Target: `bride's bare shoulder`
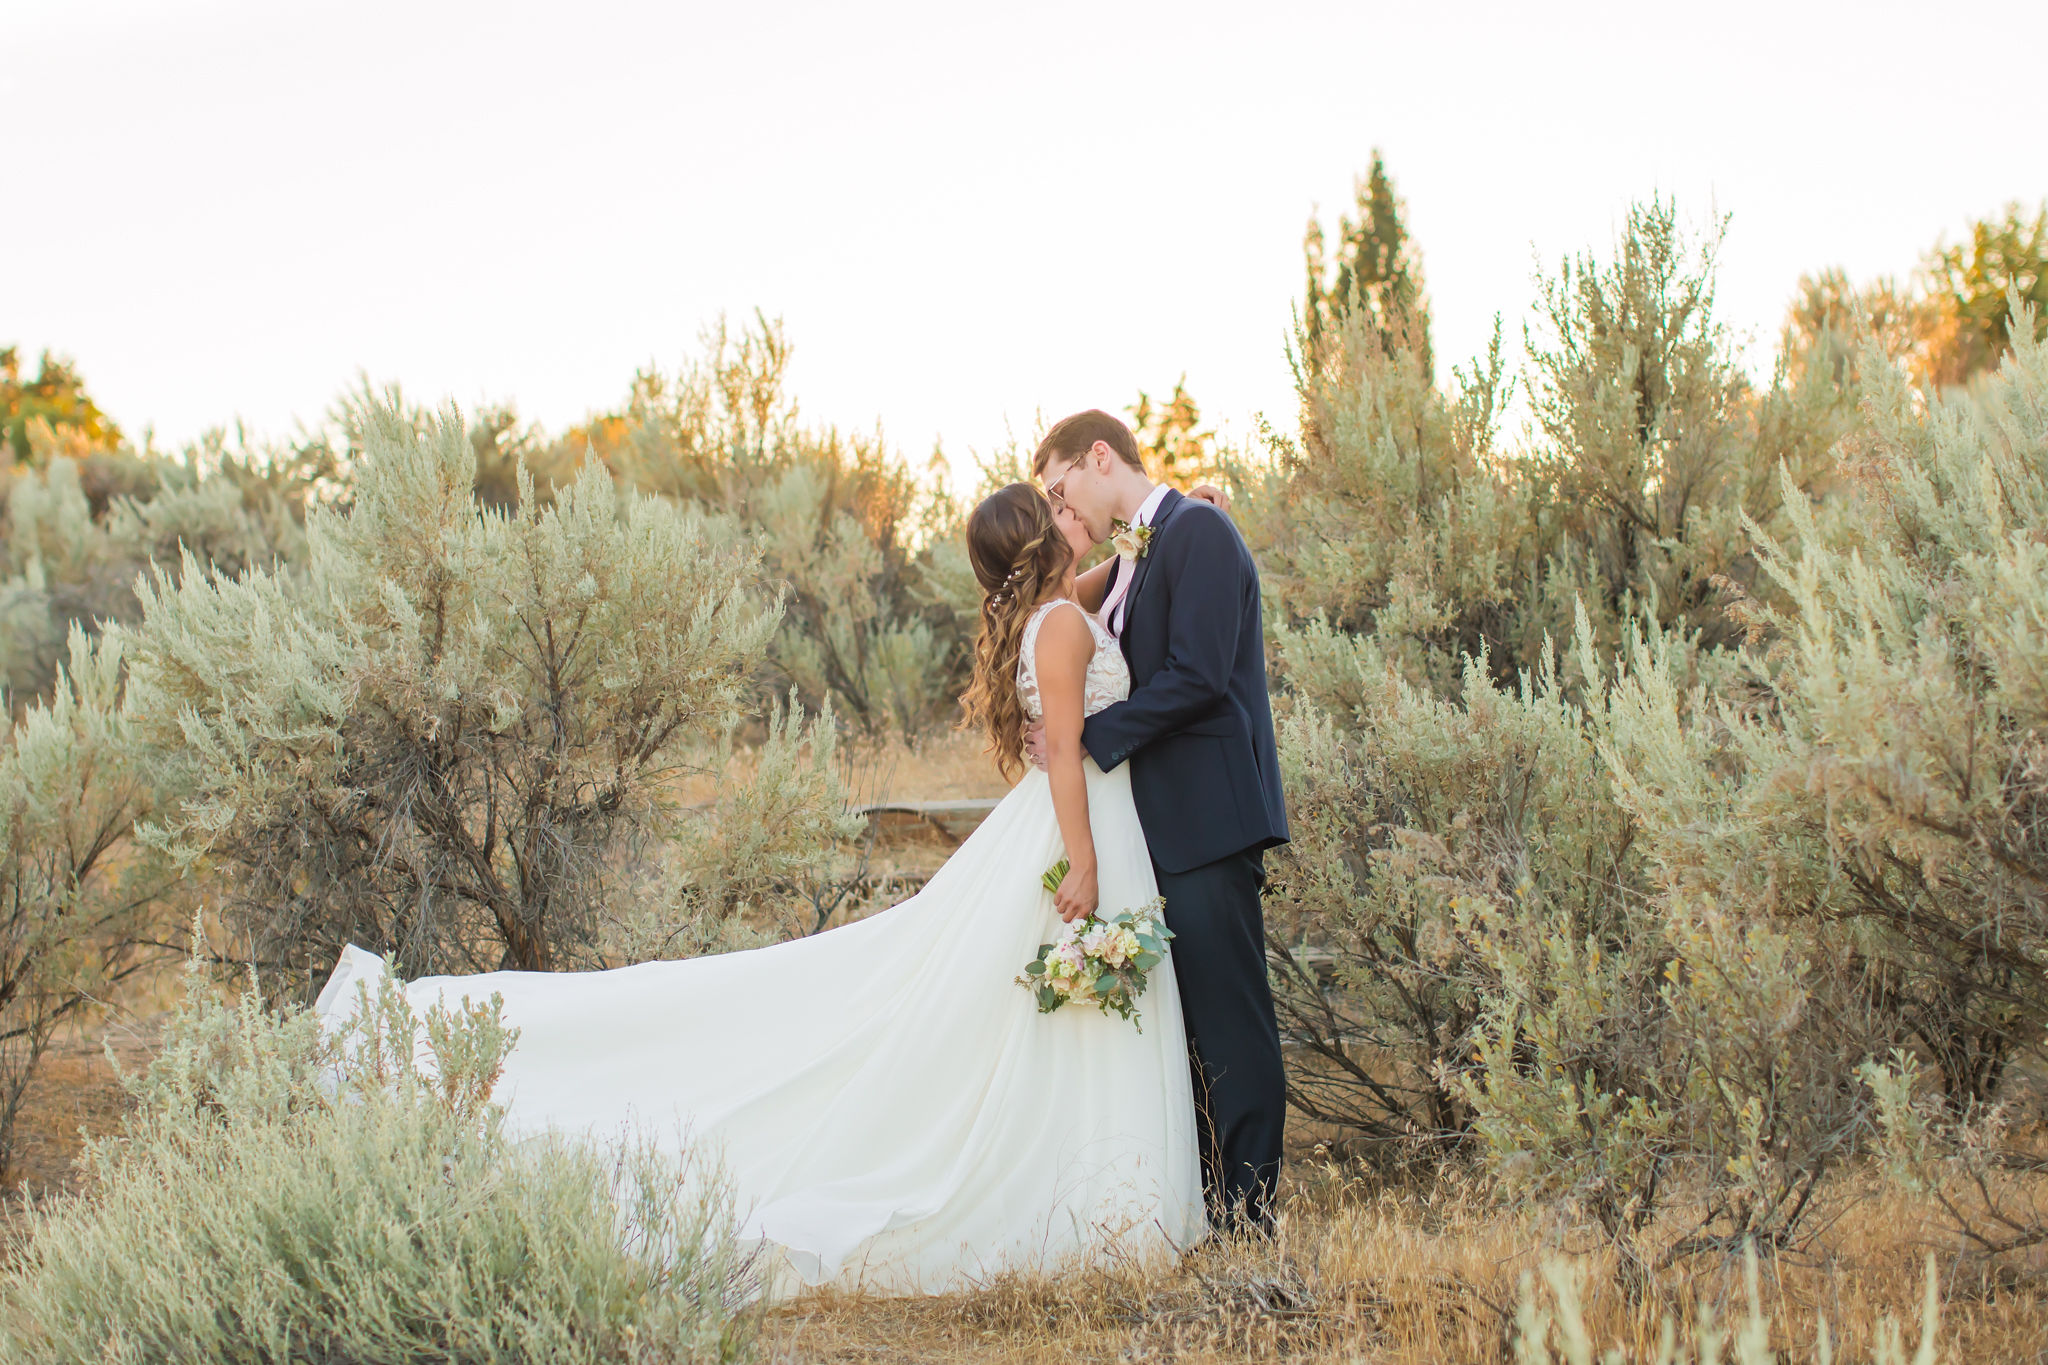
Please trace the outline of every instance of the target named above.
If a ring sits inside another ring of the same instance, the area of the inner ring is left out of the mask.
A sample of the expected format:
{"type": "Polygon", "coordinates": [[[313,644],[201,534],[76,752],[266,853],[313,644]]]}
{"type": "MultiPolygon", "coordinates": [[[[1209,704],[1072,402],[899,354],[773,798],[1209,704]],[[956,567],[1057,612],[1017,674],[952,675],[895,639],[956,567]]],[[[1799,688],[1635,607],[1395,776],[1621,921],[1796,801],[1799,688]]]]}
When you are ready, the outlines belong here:
{"type": "Polygon", "coordinates": [[[1041,663],[1077,659],[1084,667],[1097,645],[1084,608],[1070,599],[1057,599],[1041,607],[1036,640],[1036,651],[1041,663]],[[1073,609],[1069,610],[1054,609],[1063,605],[1073,609]]]}

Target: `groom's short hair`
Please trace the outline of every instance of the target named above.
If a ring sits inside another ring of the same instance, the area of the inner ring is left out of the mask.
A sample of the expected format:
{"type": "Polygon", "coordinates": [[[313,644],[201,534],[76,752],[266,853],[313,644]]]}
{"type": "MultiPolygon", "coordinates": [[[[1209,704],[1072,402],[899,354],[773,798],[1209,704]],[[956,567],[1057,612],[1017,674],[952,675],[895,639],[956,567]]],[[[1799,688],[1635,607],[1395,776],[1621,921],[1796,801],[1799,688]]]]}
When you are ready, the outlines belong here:
{"type": "Polygon", "coordinates": [[[1034,477],[1042,475],[1049,461],[1056,455],[1072,461],[1092,448],[1098,440],[1106,444],[1127,464],[1142,473],[1144,466],[1134,437],[1128,426],[1118,418],[1100,409],[1091,409],[1062,418],[1048,430],[1034,454],[1032,469],[1034,477]]]}

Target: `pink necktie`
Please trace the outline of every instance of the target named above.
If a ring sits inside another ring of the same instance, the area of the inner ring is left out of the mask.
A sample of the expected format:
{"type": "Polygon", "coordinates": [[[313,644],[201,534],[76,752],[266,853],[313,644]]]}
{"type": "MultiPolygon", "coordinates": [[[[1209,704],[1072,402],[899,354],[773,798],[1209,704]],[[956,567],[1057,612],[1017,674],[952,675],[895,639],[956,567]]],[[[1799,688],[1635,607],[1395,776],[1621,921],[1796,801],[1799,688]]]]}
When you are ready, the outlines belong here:
{"type": "Polygon", "coordinates": [[[1137,560],[1131,559],[1123,562],[1119,567],[1116,581],[1098,616],[1117,638],[1121,638],[1121,623],[1116,614],[1116,610],[1122,602],[1135,579],[1137,560]]]}

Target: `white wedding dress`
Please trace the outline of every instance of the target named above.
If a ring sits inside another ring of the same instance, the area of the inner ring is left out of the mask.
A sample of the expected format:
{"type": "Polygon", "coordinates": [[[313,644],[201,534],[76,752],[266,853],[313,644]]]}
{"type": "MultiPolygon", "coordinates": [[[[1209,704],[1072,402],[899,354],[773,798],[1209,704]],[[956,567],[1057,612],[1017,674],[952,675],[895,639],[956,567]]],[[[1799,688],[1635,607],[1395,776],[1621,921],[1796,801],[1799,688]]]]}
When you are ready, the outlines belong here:
{"type": "MultiPolygon", "coordinates": [[[[1061,926],[1040,876],[1065,854],[1045,773],[1032,769],[916,896],[866,919],[817,935],[750,951],[580,973],[507,972],[422,978],[405,987],[413,1006],[501,994],[506,1022],[521,1030],[495,1093],[513,1137],[555,1130],[605,1141],[633,1128],[671,1143],[716,1144],[737,1193],[742,1236],[761,1251],[765,1292],[777,1298],[823,1283],[883,1293],[927,1293],[968,1286],[1005,1271],[1056,1268],[1106,1252],[1140,1256],[1185,1248],[1206,1228],[1181,1004],[1170,961],[1153,970],[1140,1004],[1142,1032],[1117,1016],[1075,1004],[1043,1016],[1015,977],[1061,926]]],[[[1157,891],[1125,766],[1107,774],[1084,759],[1103,914],[1147,903],[1157,891]]],[[[315,1006],[330,1030],[355,1008],[356,982],[385,970],[382,960],[351,945],[315,1006]]],[[[1089,715],[1128,695],[1129,675],[1115,640],[1089,617],[1098,647],[1086,673],[1089,715]]],[[[1023,630],[1018,685],[1028,713],[1039,714],[1034,647],[1047,613],[1079,607],[1059,601],[1040,607],[1023,630]]]]}

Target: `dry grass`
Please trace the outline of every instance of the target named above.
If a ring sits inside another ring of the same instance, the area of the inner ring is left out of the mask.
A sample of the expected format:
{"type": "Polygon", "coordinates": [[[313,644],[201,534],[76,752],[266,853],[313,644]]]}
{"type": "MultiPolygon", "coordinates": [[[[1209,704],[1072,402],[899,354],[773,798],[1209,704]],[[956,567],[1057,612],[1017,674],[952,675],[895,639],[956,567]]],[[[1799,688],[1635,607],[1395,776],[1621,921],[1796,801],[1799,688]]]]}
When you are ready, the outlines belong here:
{"type": "MultiPolygon", "coordinates": [[[[781,1308],[769,1319],[769,1358],[789,1362],[916,1362],[989,1365],[1260,1361],[1487,1362],[1513,1360],[1511,1335],[1523,1279],[1547,1260],[1565,1259],[1584,1274],[1584,1303],[1593,1338],[1635,1360],[1654,1360],[1667,1316],[1685,1329],[1709,1310],[1722,1322],[1738,1318],[1745,1303],[1741,1260],[1697,1261],[1666,1274],[1634,1302],[1621,1288],[1614,1254],[1536,1214],[1502,1209],[1462,1181],[1395,1191],[1332,1167],[1297,1161],[1291,1169],[1289,1207],[1281,1235],[1271,1245],[1210,1243],[1174,1264],[995,1282],[975,1292],[929,1299],[882,1299],[823,1294],[781,1308]]],[[[1889,1315],[1916,1337],[1928,1250],[1936,1252],[1944,1298],[1940,1335],[1946,1360],[2018,1362],[2048,1359],[2048,1298],[1962,1270],[1951,1247],[1930,1243],[1931,1210],[1872,1186],[1840,1193],[1826,1237],[1807,1251],[1763,1263],[1762,1300],[1781,1361],[1814,1360],[1819,1319],[1825,1317],[1838,1361],[1867,1359],[1879,1321],[1889,1315]]]]}
{"type": "Polygon", "coordinates": [[[946,729],[912,747],[893,740],[860,749],[861,761],[872,764],[883,776],[871,800],[912,800],[935,801],[1001,797],[1015,784],[1003,777],[992,758],[983,751],[985,741],[979,733],[946,729]]]}

